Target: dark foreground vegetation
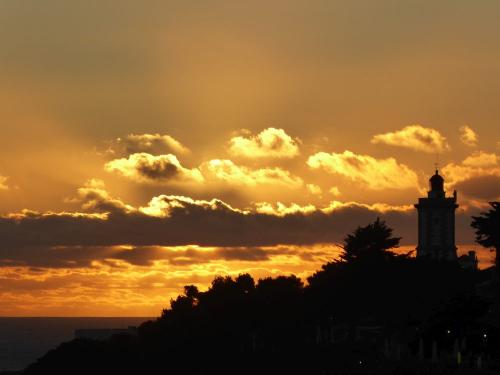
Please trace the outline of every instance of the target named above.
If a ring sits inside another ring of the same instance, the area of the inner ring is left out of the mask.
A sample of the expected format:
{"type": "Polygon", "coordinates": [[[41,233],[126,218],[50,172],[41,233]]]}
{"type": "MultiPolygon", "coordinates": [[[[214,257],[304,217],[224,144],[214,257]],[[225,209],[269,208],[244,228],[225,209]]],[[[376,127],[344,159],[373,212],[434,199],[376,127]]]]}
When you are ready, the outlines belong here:
{"type": "Polygon", "coordinates": [[[192,374],[413,374],[493,373],[500,370],[497,360],[500,356],[500,325],[498,284],[495,267],[483,271],[463,268],[458,263],[427,261],[391,252],[399,243],[385,223],[378,220],[368,226],[359,228],[344,240],[342,259],[326,264],[307,280],[307,286],[295,276],[283,276],[255,281],[248,273],[235,277],[217,277],[206,292],[201,292],[194,286],[185,286],[183,294],[178,296],[156,321],[150,321],[139,327],[137,335],[116,335],[105,341],[78,339],[61,345],[27,368],[25,374],[83,373],[192,374]]]}

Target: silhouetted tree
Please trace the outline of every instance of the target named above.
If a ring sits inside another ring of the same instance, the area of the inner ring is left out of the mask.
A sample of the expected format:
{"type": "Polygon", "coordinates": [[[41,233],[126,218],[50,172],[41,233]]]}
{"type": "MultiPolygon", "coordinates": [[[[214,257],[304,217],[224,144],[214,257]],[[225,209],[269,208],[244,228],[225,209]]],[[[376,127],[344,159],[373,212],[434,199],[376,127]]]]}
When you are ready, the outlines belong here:
{"type": "Polygon", "coordinates": [[[374,222],[364,227],[359,227],[351,234],[346,237],[342,246],[343,251],[340,256],[343,261],[348,262],[365,259],[375,260],[376,259],[386,259],[395,255],[390,249],[398,248],[401,237],[392,237],[393,229],[387,226],[385,222],[377,218],[374,222]]]}
{"type": "Polygon", "coordinates": [[[188,285],[184,287],[184,294],[185,296],[194,300],[196,300],[197,299],[199,295],[199,291],[197,287],[193,285],[188,285]]]}
{"type": "Polygon", "coordinates": [[[500,248],[500,202],[490,202],[491,209],[485,212],[482,212],[480,216],[473,216],[471,225],[475,230],[476,238],[476,242],[485,247],[492,249],[492,251],[496,251],[495,263],[497,272],[500,273],[499,261],[500,262],[499,256],[500,248]]]}
{"type": "Polygon", "coordinates": [[[184,287],[184,294],[179,296],[175,299],[171,299],[170,303],[171,307],[171,310],[165,309],[163,310],[162,315],[163,316],[170,313],[183,314],[189,313],[198,302],[199,292],[197,287],[193,285],[189,285],[184,287]]]}
{"type": "Polygon", "coordinates": [[[235,280],[237,285],[244,293],[248,294],[253,292],[255,288],[255,282],[253,278],[252,278],[250,274],[240,274],[235,280]]]}
{"type": "Polygon", "coordinates": [[[385,319],[398,310],[399,306],[396,302],[402,300],[407,294],[400,289],[406,283],[394,283],[394,279],[401,278],[401,269],[408,269],[411,261],[406,257],[400,257],[389,250],[398,247],[400,238],[392,236],[393,230],[385,222],[377,218],[374,222],[356,229],[344,239],[342,246],[343,250],[339,259],[323,265],[322,269],[308,278],[309,287],[306,293],[314,319],[329,319],[334,316],[338,319],[356,320],[365,317],[376,317],[385,319]]]}

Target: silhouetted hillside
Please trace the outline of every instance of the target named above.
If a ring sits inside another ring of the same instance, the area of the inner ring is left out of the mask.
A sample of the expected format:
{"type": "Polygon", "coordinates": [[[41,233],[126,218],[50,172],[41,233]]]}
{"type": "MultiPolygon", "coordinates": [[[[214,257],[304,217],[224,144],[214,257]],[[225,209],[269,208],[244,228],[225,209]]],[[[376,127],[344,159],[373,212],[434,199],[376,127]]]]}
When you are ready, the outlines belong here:
{"type": "Polygon", "coordinates": [[[50,352],[26,370],[26,374],[118,372],[156,373],[158,369],[167,374],[293,374],[416,373],[425,370],[431,373],[447,373],[457,366],[457,356],[463,366],[496,366],[493,360],[499,353],[498,326],[488,321],[499,297],[491,290],[490,271],[462,270],[457,263],[431,262],[394,254],[390,250],[398,245],[399,239],[391,237],[393,231],[377,221],[369,231],[355,232],[344,241],[344,253],[340,260],[326,264],[307,280],[307,286],[295,276],[283,276],[255,281],[248,273],[235,277],[216,277],[207,291],[201,292],[194,286],[187,286],[158,319],[142,324],[137,336],[117,335],[106,341],[74,340],[50,352]]]}

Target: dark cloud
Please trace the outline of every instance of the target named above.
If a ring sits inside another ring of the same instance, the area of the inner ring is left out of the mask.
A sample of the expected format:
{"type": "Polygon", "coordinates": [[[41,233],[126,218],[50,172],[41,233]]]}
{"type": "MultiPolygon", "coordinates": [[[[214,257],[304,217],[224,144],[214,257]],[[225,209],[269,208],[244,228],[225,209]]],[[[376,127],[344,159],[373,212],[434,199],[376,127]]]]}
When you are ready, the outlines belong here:
{"type": "MultiPolygon", "coordinates": [[[[82,213],[40,213],[29,211],[0,218],[0,266],[23,265],[37,267],[71,267],[90,266],[93,260],[115,259],[138,265],[147,265],[156,260],[164,260],[174,264],[205,262],[217,259],[251,261],[268,260],[271,255],[292,253],[286,246],[271,250],[262,248],[280,245],[295,245],[304,246],[325,243],[340,243],[347,233],[380,217],[395,229],[395,234],[403,237],[403,244],[414,244],[416,240],[416,212],[396,208],[392,209],[385,207],[382,211],[358,204],[345,204],[331,210],[298,211],[279,214],[237,210],[221,200],[202,201],[180,196],[160,196],[153,198],[147,207],[135,208],[109,196],[98,181],[92,181],[79,191],[79,202],[87,209],[96,212],[82,213]],[[217,248],[209,251],[192,245],[217,248]],[[166,247],[185,246],[174,251],[166,247]]],[[[470,215],[477,213],[460,209],[457,213],[457,243],[471,243],[470,215]]]]}
{"type": "Polygon", "coordinates": [[[227,260],[233,260],[256,261],[260,261],[269,260],[270,256],[272,253],[271,251],[267,251],[263,249],[258,247],[250,248],[244,248],[238,247],[236,248],[221,248],[216,251],[217,257],[227,260]]]}
{"type": "MultiPolygon", "coordinates": [[[[204,263],[220,260],[233,261],[260,261],[269,260],[271,256],[276,254],[276,250],[268,250],[258,247],[225,247],[213,249],[206,249],[194,247],[180,248],[159,247],[155,246],[153,247],[138,247],[127,249],[122,249],[116,252],[112,255],[112,259],[123,260],[131,264],[144,266],[149,265],[158,260],[165,261],[173,265],[186,265],[204,263]]],[[[289,253],[285,250],[281,250],[280,254],[289,253]]]]}
{"type": "Polygon", "coordinates": [[[144,160],[142,160],[137,163],[136,168],[138,173],[143,176],[150,179],[171,179],[175,177],[179,174],[179,168],[175,165],[167,161],[156,161],[153,163],[149,163],[144,160]]]}
{"type": "Polygon", "coordinates": [[[168,135],[157,134],[130,134],[125,137],[116,139],[111,146],[111,150],[121,152],[125,155],[144,152],[152,154],[163,154],[167,153],[182,154],[188,153],[189,149],[172,137],[168,135]]]}
{"type": "Polygon", "coordinates": [[[94,261],[113,267],[123,267],[124,265],[116,261],[123,261],[129,264],[139,266],[150,266],[156,261],[163,261],[172,265],[187,265],[205,263],[222,260],[227,261],[267,261],[274,255],[296,255],[299,251],[286,248],[273,249],[275,248],[266,249],[259,247],[235,247],[207,248],[190,247],[182,248],[177,247],[173,248],[154,246],[26,246],[18,248],[10,248],[12,250],[0,249],[0,267],[16,267],[29,266],[31,272],[42,271],[46,268],[79,268],[92,267],[94,261]]]}
{"type": "Polygon", "coordinates": [[[43,245],[39,246],[33,245],[22,245],[20,246],[0,247],[0,267],[28,266],[41,269],[49,267],[54,268],[68,268],[91,267],[94,260],[103,260],[112,257],[114,251],[112,247],[96,246],[53,246],[43,245]]]}
{"type": "Polygon", "coordinates": [[[500,196],[500,176],[482,176],[471,178],[467,180],[460,182],[456,184],[456,189],[461,193],[468,197],[486,201],[498,199],[500,196]]]}
{"type": "Polygon", "coordinates": [[[77,193],[78,197],[68,201],[81,204],[82,208],[87,212],[104,213],[112,212],[115,213],[126,213],[134,210],[134,208],[125,204],[119,199],[112,198],[104,188],[104,182],[97,179],[92,179],[87,181],[84,186],[78,189],[77,193]]]}

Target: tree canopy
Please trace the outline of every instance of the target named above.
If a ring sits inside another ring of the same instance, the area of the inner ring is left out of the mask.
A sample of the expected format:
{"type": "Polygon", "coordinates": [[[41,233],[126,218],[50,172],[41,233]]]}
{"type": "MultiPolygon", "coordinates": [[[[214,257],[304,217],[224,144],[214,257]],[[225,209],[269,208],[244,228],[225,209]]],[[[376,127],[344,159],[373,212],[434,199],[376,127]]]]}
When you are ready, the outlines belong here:
{"type": "Polygon", "coordinates": [[[366,259],[372,260],[381,259],[392,257],[396,254],[388,250],[399,247],[400,237],[392,237],[393,229],[387,226],[385,222],[377,218],[374,222],[363,227],[359,227],[351,234],[347,235],[342,245],[343,251],[340,256],[343,261],[349,262],[366,259]]]}
{"type": "Polygon", "coordinates": [[[485,212],[483,212],[478,216],[473,216],[471,225],[475,230],[476,242],[485,247],[496,251],[496,259],[497,273],[499,270],[500,235],[500,202],[490,202],[491,209],[485,212]]]}

